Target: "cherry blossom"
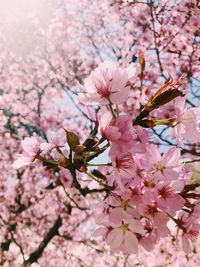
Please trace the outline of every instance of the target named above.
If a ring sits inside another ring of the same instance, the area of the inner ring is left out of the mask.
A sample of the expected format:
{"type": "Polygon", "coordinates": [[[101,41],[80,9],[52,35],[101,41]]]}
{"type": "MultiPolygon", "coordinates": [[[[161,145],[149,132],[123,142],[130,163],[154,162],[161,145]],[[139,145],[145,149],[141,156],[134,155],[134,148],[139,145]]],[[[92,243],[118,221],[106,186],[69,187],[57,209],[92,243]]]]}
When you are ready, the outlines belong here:
{"type": "Polygon", "coordinates": [[[25,139],[21,141],[21,145],[23,149],[23,153],[18,155],[18,159],[13,163],[13,167],[17,169],[18,168],[20,168],[30,164],[31,163],[35,161],[41,152],[40,147],[40,145],[42,141],[42,139],[35,135],[31,137],[26,137],[25,139]]]}
{"type": "Polygon", "coordinates": [[[108,228],[106,235],[106,239],[112,250],[116,252],[121,250],[125,252],[125,253],[129,253],[133,252],[136,253],[138,249],[138,241],[136,236],[135,233],[142,234],[143,234],[144,231],[142,225],[138,222],[140,221],[136,220],[132,219],[133,220],[124,220],[119,224],[113,224],[111,229],[109,230],[108,228]]]}
{"type": "Polygon", "coordinates": [[[80,102],[87,104],[102,105],[106,105],[111,103],[114,104],[120,104],[124,102],[128,97],[129,82],[131,84],[134,77],[135,72],[134,66],[130,65],[127,69],[119,68],[115,63],[107,61],[102,62],[104,63],[99,63],[98,67],[90,74],[89,78],[85,79],[84,84],[82,88],[83,93],[79,93],[79,98],[80,102]]]}
{"type": "Polygon", "coordinates": [[[181,163],[179,162],[180,156],[180,149],[176,148],[171,148],[161,156],[159,151],[155,145],[152,145],[148,146],[146,155],[141,159],[141,168],[143,163],[144,164],[144,161],[146,161],[145,165],[144,165],[146,170],[150,171],[150,175],[153,179],[164,180],[164,181],[171,180],[175,180],[179,177],[179,173],[181,169],[181,163]]]}
{"type": "Polygon", "coordinates": [[[195,108],[187,108],[185,104],[185,99],[180,99],[176,101],[177,108],[176,109],[176,118],[173,120],[172,125],[173,126],[172,130],[173,135],[176,139],[179,144],[182,144],[183,140],[186,140],[192,143],[199,142],[199,137],[200,131],[198,123],[199,123],[200,119],[200,109],[199,107],[195,108]]]}

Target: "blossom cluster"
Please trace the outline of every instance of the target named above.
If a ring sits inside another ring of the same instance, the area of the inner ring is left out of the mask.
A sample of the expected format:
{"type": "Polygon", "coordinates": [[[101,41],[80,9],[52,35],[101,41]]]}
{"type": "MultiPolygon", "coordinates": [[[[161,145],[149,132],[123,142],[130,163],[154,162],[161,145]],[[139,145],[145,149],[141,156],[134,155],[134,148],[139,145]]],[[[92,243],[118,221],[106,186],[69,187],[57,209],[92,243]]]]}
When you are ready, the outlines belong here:
{"type": "Polygon", "coordinates": [[[200,118],[200,108],[187,108],[185,92],[181,88],[184,77],[174,82],[171,78],[154,94],[150,98],[135,116],[123,109],[137,83],[138,69],[133,63],[126,68],[105,60],[85,80],[78,97],[81,104],[88,108],[97,108],[97,113],[95,119],[95,128],[86,140],[81,140],[77,134],[64,129],[58,133],[49,133],[47,141],[35,135],[21,141],[23,151],[13,165],[14,169],[24,167],[36,161],[41,161],[45,167],[51,168],[55,173],[66,168],[71,176],[70,183],[65,184],[66,189],[73,186],[84,196],[93,189],[83,188],[76,173],[86,175],[97,183],[96,192],[105,192],[102,199],[92,207],[98,226],[94,236],[100,235],[110,246],[113,252],[122,252],[126,254],[137,253],[139,246],[150,252],[161,239],[171,235],[169,224],[170,220],[176,226],[177,232],[176,237],[181,236],[183,250],[188,254],[192,249],[192,241],[196,239],[200,231],[199,217],[200,205],[198,190],[198,184],[190,184],[191,175],[184,163],[181,152],[185,142],[195,143],[200,141],[200,131],[198,125],[200,118]],[[171,138],[176,141],[175,145],[161,152],[152,136],[151,128],[161,125],[169,127],[171,131],[171,138]],[[168,118],[156,117],[160,113],[162,117],[162,107],[171,102],[174,106],[173,116],[168,118]],[[98,164],[89,163],[97,157],[108,149],[109,162],[98,164]],[[91,166],[99,166],[99,168],[90,170],[91,166]]]}

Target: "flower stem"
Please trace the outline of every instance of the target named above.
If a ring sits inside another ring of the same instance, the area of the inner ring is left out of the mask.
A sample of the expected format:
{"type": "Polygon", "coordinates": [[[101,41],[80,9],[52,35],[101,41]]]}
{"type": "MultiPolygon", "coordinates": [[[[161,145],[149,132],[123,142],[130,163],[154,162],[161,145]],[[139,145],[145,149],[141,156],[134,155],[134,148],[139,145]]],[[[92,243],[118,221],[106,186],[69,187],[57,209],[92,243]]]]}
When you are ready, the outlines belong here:
{"type": "Polygon", "coordinates": [[[112,166],[112,163],[108,163],[96,164],[88,164],[90,163],[86,164],[89,166],[112,166]]]}

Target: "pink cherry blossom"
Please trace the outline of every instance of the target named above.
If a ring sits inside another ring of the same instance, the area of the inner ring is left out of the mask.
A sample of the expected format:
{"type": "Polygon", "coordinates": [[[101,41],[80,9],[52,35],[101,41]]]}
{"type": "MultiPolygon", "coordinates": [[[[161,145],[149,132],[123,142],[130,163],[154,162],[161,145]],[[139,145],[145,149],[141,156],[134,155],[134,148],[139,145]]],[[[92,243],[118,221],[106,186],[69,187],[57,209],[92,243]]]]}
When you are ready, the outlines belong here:
{"type": "Polygon", "coordinates": [[[192,245],[191,241],[196,240],[199,234],[200,230],[200,224],[199,224],[193,220],[193,218],[188,217],[188,218],[185,216],[181,218],[181,222],[184,228],[184,232],[182,236],[182,246],[185,253],[190,253],[192,250],[192,245]]]}
{"type": "Polygon", "coordinates": [[[125,220],[123,221],[119,224],[113,224],[111,229],[108,229],[106,235],[106,239],[111,248],[113,252],[117,252],[122,251],[129,254],[132,253],[136,253],[138,249],[138,240],[135,234],[135,233],[142,234],[144,233],[143,227],[139,221],[134,219],[130,219],[132,220],[125,220]]]}
{"type": "Polygon", "coordinates": [[[119,67],[114,63],[110,61],[104,61],[103,63],[99,63],[98,67],[93,71],[91,73],[89,77],[84,80],[84,85],[85,86],[81,87],[83,92],[79,94],[79,101],[82,103],[92,105],[106,105],[111,103],[114,104],[121,104],[127,99],[128,95],[129,86],[128,85],[129,80],[132,82],[133,77],[135,77],[135,69],[131,64],[130,67],[126,69],[119,67]]]}
{"type": "Polygon", "coordinates": [[[133,155],[130,153],[126,154],[122,154],[116,155],[117,154],[112,155],[111,153],[111,157],[112,165],[114,169],[114,174],[116,182],[117,182],[121,189],[123,189],[123,182],[120,180],[126,180],[126,178],[130,178],[133,177],[135,169],[133,159],[133,155]]]}
{"type": "Polygon", "coordinates": [[[18,155],[18,159],[12,164],[13,168],[18,169],[27,165],[28,165],[34,161],[38,157],[41,152],[40,147],[41,142],[43,141],[42,138],[39,137],[35,135],[31,136],[33,137],[27,137],[23,140],[21,141],[21,145],[23,149],[23,153],[18,155]]]}
{"type": "Polygon", "coordinates": [[[43,151],[47,150],[45,151],[52,150],[54,148],[58,148],[63,147],[66,142],[66,138],[64,130],[63,130],[59,133],[60,132],[55,132],[49,131],[47,134],[48,143],[46,142],[41,143],[40,148],[43,151]]]}
{"type": "Polygon", "coordinates": [[[195,108],[187,108],[185,105],[185,99],[178,99],[176,102],[177,107],[176,110],[176,119],[174,119],[173,124],[172,132],[178,143],[178,144],[182,144],[183,140],[187,140],[191,142],[192,143],[199,142],[200,130],[198,124],[200,120],[200,109],[199,107],[195,108]]]}
{"type": "Polygon", "coordinates": [[[175,212],[183,208],[185,202],[183,198],[174,190],[174,188],[165,182],[162,184],[160,183],[156,188],[156,194],[157,202],[159,206],[159,208],[173,215],[175,214],[175,212]]]}
{"type": "Polygon", "coordinates": [[[150,177],[151,175],[153,179],[164,180],[172,180],[170,181],[177,179],[179,176],[179,172],[181,169],[181,163],[179,163],[180,153],[180,149],[173,147],[171,148],[161,156],[159,151],[155,145],[149,145],[147,149],[147,153],[141,161],[141,164],[144,164],[145,160],[146,162],[144,166],[146,165],[146,169],[151,172],[150,177]]]}
{"type": "Polygon", "coordinates": [[[99,115],[99,133],[100,131],[101,135],[106,136],[107,139],[112,142],[113,141],[118,140],[121,136],[121,134],[118,127],[113,124],[112,121],[113,118],[111,113],[107,111],[103,114],[99,115]]]}

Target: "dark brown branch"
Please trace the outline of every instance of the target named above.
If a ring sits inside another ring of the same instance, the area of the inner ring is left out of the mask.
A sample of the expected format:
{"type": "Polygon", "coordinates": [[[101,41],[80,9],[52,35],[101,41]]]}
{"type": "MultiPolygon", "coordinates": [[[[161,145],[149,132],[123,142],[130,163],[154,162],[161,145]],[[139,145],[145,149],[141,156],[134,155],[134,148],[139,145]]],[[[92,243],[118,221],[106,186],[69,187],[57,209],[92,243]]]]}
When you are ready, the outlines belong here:
{"type": "Polygon", "coordinates": [[[76,170],[74,166],[72,165],[68,167],[69,170],[72,176],[73,182],[73,186],[79,191],[81,195],[86,196],[87,194],[96,193],[107,192],[108,190],[109,189],[102,187],[104,188],[94,189],[90,189],[87,187],[82,188],[76,176],[76,170]]]}
{"type": "Polygon", "coordinates": [[[44,250],[50,241],[57,235],[58,235],[58,231],[59,229],[62,225],[62,220],[60,216],[59,215],[55,222],[53,226],[51,227],[41,243],[40,244],[38,248],[33,252],[30,255],[28,259],[28,260],[25,261],[25,265],[27,266],[33,263],[38,261],[38,260],[41,256],[43,254],[44,250]]]}

